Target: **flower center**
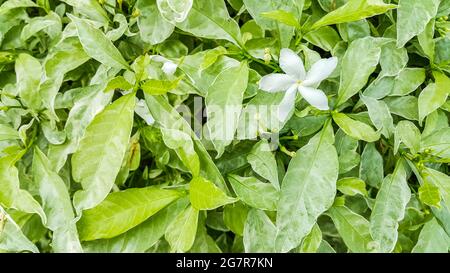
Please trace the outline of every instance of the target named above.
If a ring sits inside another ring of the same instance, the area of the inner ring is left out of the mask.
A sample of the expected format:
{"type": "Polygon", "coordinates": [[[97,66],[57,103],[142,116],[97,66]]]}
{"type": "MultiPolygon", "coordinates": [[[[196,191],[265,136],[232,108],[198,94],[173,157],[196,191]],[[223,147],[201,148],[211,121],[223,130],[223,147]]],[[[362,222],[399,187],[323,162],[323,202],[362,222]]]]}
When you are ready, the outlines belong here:
{"type": "Polygon", "coordinates": [[[301,80],[297,80],[296,83],[297,85],[301,85],[303,81],[301,80]]]}

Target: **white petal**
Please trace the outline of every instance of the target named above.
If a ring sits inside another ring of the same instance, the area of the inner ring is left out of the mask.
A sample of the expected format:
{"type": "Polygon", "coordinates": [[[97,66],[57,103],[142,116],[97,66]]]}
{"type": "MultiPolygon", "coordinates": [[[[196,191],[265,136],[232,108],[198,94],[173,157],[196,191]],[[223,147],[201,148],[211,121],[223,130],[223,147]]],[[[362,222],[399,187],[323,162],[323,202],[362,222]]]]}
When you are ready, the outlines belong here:
{"type": "Polygon", "coordinates": [[[328,101],[328,99],[324,92],[321,90],[309,87],[301,86],[298,89],[303,98],[310,104],[320,110],[329,110],[328,101]]]}
{"type": "Polygon", "coordinates": [[[163,72],[168,75],[172,75],[176,72],[177,68],[177,64],[174,63],[170,61],[166,61],[168,62],[165,62],[162,68],[163,72]]]}
{"type": "Polygon", "coordinates": [[[152,55],[151,54],[150,59],[157,62],[164,62],[169,61],[166,58],[159,55],[152,55]]]}
{"type": "Polygon", "coordinates": [[[273,73],[275,74],[270,74],[265,76],[260,79],[259,85],[259,89],[269,92],[276,92],[285,91],[291,87],[296,81],[291,77],[289,75],[283,74],[273,73]]]}
{"type": "Polygon", "coordinates": [[[295,102],[297,90],[297,86],[293,86],[287,90],[285,95],[281,102],[280,103],[278,109],[278,119],[282,122],[284,122],[287,118],[289,114],[295,106],[295,102]]]}
{"type": "Polygon", "coordinates": [[[299,56],[293,51],[291,49],[285,48],[283,49],[282,49],[280,53],[280,57],[279,61],[281,69],[287,74],[298,80],[304,80],[306,76],[306,74],[303,62],[299,56]]]}
{"type": "Polygon", "coordinates": [[[322,59],[313,64],[311,68],[308,72],[305,81],[304,80],[302,84],[304,86],[318,86],[321,82],[322,81],[330,76],[335,69],[338,63],[338,59],[336,57],[332,57],[327,59],[322,59]]]}

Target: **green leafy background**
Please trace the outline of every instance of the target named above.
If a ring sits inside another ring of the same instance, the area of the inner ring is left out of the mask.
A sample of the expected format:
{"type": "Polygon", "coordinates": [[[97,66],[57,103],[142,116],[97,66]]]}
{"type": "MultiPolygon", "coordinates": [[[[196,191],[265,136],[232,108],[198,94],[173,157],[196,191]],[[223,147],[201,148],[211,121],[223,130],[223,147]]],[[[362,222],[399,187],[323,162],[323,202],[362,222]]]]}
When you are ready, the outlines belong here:
{"type": "Polygon", "coordinates": [[[448,252],[450,245],[450,99],[450,0],[52,0],[0,0],[0,252],[418,252],[448,252]],[[338,57],[339,64],[331,76],[319,86],[327,95],[331,110],[321,111],[309,105],[298,95],[293,115],[283,124],[272,124],[275,113],[248,115],[253,106],[278,106],[283,93],[268,93],[258,89],[259,80],[266,75],[280,72],[279,57],[281,48],[290,48],[302,58],[307,69],[321,58],[338,57]],[[207,117],[190,123],[176,111],[182,105],[193,111],[200,99],[207,117]],[[235,106],[238,113],[228,116],[211,111],[212,106],[235,106]],[[225,117],[231,128],[225,139],[216,139],[223,133],[219,127],[225,117]],[[278,144],[267,140],[267,134],[279,134],[278,144]],[[199,131],[210,138],[199,137],[199,131]]]}

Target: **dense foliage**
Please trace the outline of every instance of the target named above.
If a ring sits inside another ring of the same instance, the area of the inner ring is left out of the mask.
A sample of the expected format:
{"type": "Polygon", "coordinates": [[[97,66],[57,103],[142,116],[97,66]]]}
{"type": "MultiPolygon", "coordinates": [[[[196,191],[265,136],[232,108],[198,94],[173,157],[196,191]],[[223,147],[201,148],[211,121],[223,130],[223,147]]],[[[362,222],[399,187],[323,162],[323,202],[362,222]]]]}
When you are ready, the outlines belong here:
{"type": "Polygon", "coordinates": [[[448,97],[450,90],[450,0],[67,0],[0,0],[0,252],[448,252],[450,245],[450,101],[448,97]]]}

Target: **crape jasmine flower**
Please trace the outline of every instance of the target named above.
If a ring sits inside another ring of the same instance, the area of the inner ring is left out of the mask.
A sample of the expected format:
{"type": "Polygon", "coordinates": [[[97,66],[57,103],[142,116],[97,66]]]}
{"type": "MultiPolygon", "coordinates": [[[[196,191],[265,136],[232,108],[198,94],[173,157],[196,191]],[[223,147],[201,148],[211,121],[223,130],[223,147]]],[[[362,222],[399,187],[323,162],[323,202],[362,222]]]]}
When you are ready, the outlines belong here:
{"type": "Polygon", "coordinates": [[[283,99],[279,105],[278,117],[280,121],[284,122],[295,105],[295,101],[297,92],[310,104],[320,110],[329,110],[328,99],[324,92],[317,88],[321,82],[330,76],[337,66],[338,60],[335,56],[327,59],[322,59],[313,64],[310,70],[306,72],[303,62],[299,56],[290,49],[285,48],[280,51],[279,63],[281,68],[286,74],[274,73],[262,77],[259,83],[259,88],[264,91],[269,92],[280,92],[285,91],[286,93],[283,99]]]}

